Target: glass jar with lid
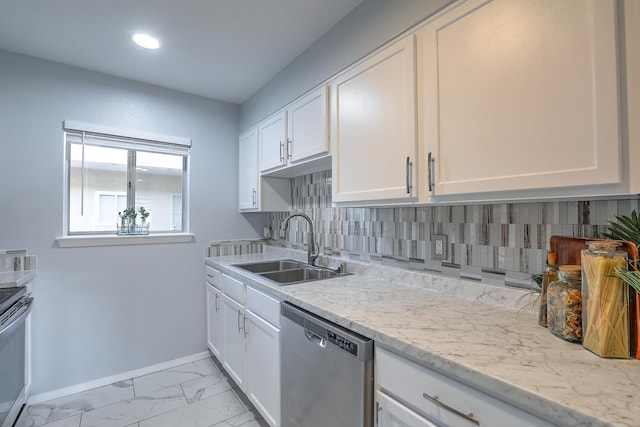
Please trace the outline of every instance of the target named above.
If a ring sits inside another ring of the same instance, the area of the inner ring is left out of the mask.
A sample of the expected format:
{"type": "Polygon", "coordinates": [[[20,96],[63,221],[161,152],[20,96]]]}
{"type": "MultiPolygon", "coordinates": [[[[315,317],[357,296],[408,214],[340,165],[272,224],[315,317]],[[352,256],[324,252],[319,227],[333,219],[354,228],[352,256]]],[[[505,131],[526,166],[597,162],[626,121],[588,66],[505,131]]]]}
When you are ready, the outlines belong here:
{"type": "Polygon", "coordinates": [[[553,252],[549,252],[547,256],[547,264],[543,273],[542,278],[540,296],[539,318],[538,322],[540,326],[547,327],[547,292],[549,284],[557,279],[557,273],[558,269],[557,262],[557,254],[553,252]]]}
{"type": "Polygon", "coordinates": [[[587,241],[588,248],[581,252],[582,270],[582,293],[584,337],[583,342],[584,347],[602,357],[626,358],[630,357],[629,340],[629,305],[627,285],[616,275],[616,269],[627,269],[627,254],[620,249],[622,244],[618,241],[587,241]]]}
{"type": "Polygon", "coordinates": [[[551,333],[558,337],[571,342],[582,342],[582,308],[581,285],[581,267],[578,265],[563,265],[558,268],[558,278],[549,284],[547,291],[547,326],[551,333]]]}

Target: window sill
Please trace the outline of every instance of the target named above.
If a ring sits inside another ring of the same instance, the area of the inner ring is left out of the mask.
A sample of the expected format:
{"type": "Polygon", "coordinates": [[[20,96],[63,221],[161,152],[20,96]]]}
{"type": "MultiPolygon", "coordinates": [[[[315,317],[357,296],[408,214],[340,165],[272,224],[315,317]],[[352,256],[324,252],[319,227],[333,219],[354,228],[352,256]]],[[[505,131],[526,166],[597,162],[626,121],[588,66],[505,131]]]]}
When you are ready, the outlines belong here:
{"type": "Polygon", "coordinates": [[[59,247],[63,248],[74,247],[109,246],[124,245],[162,244],[171,243],[189,243],[195,241],[195,235],[188,233],[182,233],[178,234],[168,233],[166,234],[160,234],[138,235],[133,236],[101,235],[71,236],[59,237],[55,239],[59,247]]]}

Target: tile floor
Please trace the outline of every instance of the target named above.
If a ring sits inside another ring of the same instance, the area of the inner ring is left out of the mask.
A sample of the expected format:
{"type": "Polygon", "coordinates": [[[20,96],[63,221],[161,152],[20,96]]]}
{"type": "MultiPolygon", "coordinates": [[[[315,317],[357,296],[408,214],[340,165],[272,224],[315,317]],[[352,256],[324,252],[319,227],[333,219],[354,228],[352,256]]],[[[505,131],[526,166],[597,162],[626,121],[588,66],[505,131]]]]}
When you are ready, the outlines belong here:
{"type": "Polygon", "coordinates": [[[188,364],[138,377],[73,395],[26,407],[17,422],[15,427],[219,427],[268,427],[265,422],[246,399],[242,393],[235,390],[236,386],[210,357],[188,364]]]}

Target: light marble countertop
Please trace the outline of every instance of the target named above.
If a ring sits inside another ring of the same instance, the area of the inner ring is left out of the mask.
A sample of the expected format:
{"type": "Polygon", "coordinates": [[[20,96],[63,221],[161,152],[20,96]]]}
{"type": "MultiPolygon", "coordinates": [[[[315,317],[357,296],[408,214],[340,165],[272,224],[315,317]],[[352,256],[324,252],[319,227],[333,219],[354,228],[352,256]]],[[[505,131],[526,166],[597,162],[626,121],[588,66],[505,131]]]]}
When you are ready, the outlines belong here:
{"type": "MultiPolygon", "coordinates": [[[[264,254],[243,255],[206,258],[206,263],[233,277],[372,339],[381,345],[421,364],[559,426],[640,426],[640,360],[603,359],[576,344],[565,342],[538,325],[536,313],[516,309],[514,303],[524,292],[424,273],[417,273],[391,267],[383,267],[348,261],[348,271],[355,271],[354,275],[308,283],[279,286],[232,265],[264,260],[290,258],[306,261],[306,253],[269,247],[264,254]]],[[[345,260],[325,258],[331,265],[345,260]]]]}
{"type": "Polygon", "coordinates": [[[36,270],[24,270],[22,271],[8,271],[0,272],[0,288],[14,287],[25,285],[36,277],[36,270]]]}

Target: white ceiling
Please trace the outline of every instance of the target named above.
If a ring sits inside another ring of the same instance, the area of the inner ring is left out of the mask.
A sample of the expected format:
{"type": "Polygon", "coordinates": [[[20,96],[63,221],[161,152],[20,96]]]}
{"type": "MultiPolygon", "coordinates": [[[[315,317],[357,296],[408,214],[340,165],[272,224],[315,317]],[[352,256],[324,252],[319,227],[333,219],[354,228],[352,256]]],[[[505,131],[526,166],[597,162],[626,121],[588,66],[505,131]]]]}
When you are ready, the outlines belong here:
{"type": "Polygon", "coordinates": [[[239,104],[245,101],[332,27],[363,0],[51,0],[0,0],[0,49],[20,53],[220,100],[239,104]],[[147,32],[159,38],[163,47],[154,51],[145,50],[131,42],[131,35],[138,31],[147,32]]]}

